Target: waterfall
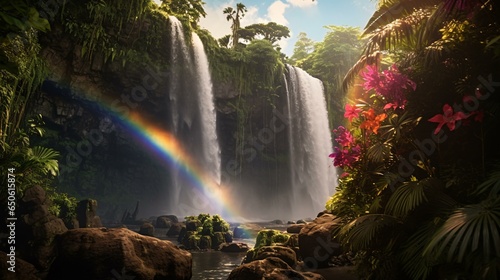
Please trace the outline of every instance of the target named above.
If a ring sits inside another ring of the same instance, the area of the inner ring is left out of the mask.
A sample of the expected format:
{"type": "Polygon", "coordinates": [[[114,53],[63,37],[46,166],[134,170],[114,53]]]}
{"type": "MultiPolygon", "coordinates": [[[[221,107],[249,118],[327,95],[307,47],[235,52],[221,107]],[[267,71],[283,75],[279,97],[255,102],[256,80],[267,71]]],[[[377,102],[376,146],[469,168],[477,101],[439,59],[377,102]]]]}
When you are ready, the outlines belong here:
{"type": "MultiPolygon", "coordinates": [[[[169,84],[169,109],[172,129],[177,140],[183,145],[183,149],[188,152],[202,170],[213,182],[220,184],[221,173],[220,168],[221,162],[219,145],[216,132],[216,114],[213,97],[213,90],[208,61],[203,45],[197,34],[193,33],[191,37],[192,41],[189,45],[186,41],[181,23],[176,17],[170,17],[172,43],[171,48],[171,74],[169,84]]],[[[172,183],[168,208],[171,213],[182,215],[192,215],[204,212],[218,210],[209,208],[217,205],[208,200],[209,195],[200,190],[187,178],[181,178],[178,170],[173,170],[172,175],[172,183]]]]}
{"type": "Polygon", "coordinates": [[[321,81],[311,76],[299,68],[287,65],[288,77],[286,84],[288,107],[288,112],[290,120],[289,133],[291,190],[292,196],[291,200],[292,210],[295,216],[305,215],[314,217],[319,211],[324,210],[324,206],[327,200],[332,194],[334,186],[335,171],[328,156],[332,151],[332,140],[329,126],[323,87],[321,81]]]}

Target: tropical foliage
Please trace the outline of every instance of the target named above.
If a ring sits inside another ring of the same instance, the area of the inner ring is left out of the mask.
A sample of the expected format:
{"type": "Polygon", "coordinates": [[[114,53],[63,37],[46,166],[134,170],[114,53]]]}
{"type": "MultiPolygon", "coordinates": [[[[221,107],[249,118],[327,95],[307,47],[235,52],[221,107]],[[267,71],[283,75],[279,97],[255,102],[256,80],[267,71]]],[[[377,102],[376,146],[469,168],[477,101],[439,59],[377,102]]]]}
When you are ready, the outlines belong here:
{"type": "Polygon", "coordinates": [[[352,64],[354,64],[361,53],[363,41],[359,39],[360,32],[358,28],[339,26],[327,26],[327,32],[322,42],[315,43],[304,33],[299,34],[298,39],[295,45],[293,54],[287,62],[303,69],[313,76],[321,80],[324,85],[330,124],[334,127],[341,124],[344,99],[345,94],[342,88],[342,80],[348,71],[352,64]]]}
{"type": "Polygon", "coordinates": [[[346,247],[356,252],[358,270],[363,279],[497,279],[500,274],[500,253],[499,249],[500,211],[498,164],[499,155],[494,143],[500,139],[492,134],[499,122],[496,114],[500,100],[493,94],[499,74],[495,40],[500,32],[497,20],[500,8],[492,1],[448,1],[379,1],[379,7],[366,26],[364,33],[367,43],[361,58],[346,76],[345,85],[351,85],[352,100],[347,100],[344,113],[346,123],[334,130],[336,146],[332,156],[334,165],[342,169],[337,192],[327,203],[327,208],[344,219],[344,226],[336,233],[346,247]]]}

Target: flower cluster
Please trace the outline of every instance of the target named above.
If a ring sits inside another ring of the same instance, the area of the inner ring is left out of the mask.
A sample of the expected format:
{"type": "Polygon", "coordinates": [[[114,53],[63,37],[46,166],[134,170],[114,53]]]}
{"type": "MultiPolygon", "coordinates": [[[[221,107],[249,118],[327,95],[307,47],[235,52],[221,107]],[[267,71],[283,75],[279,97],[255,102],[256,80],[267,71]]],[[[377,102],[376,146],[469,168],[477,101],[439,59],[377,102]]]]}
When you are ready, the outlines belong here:
{"type": "Polygon", "coordinates": [[[411,88],[414,92],[416,89],[416,84],[405,75],[399,72],[395,64],[389,69],[379,73],[376,66],[369,65],[361,75],[364,81],[363,88],[367,91],[374,90],[376,94],[384,98],[387,103],[383,109],[389,109],[404,108],[407,101],[404,93],[411,88]]]}
{"type": "Polygon", "coordinates": [[[362,123],[361,122],[360,128],[365,129],[369,131],[371,131],[375,134],[377,134],[380,127],[381,122],[385,120],[387,116],[385,113],[380,114],[376,115],[374,110],[375,109],[371,108],[369,110],[362,113],[365,119],[362,123]]]}
{"type": "Polygon", "coordinates": [[[352,167],[354,162],[358,161],[361,153],[361,148],[359,144],[357,144],[355,139],[349,130],[342,126],[340,126],[333,131],[337,136],[335,139],[340,146],[341,147],[335,147],[333,153],[328,156],[333,159],[334,166],[343,167],[352,167]]]}
{"type": "Polygon", "coordinates": [[[336,136],[335,140],[338,146],[334,148],[334,152],[330,156],[333,160],[334,166],[351,169],[356,168],[355,163],[362,161],[362,152],[367,150],[373,141],[386,141],[387,139],[382,140],[378,132],[383,122],[388,118],[388,114],[392,114],[395,112],[383,112],[390,108],[394,109],[399,108],[403,109],[406,102],[405,93],[410,89],[416,90],[415,83],[406,76],[398,72],[397,66],[393,66],[388,70],[378,73],[376,66],[367,66],[366,70],[361,75],[366,83],[362,84],[365,91],[373,91],[376,93],[370,96],[370,101],[363,101],[362,104],[346,104],[345,107],[344,117],[349,121],[349,126],[350,130],[343,126],[340,126],[333,131],[336,136]],[[355,139],[354,135],[359,135],[359,139],[355,139]],[[387,102],[381,104],[380,100],[387,102]]]}

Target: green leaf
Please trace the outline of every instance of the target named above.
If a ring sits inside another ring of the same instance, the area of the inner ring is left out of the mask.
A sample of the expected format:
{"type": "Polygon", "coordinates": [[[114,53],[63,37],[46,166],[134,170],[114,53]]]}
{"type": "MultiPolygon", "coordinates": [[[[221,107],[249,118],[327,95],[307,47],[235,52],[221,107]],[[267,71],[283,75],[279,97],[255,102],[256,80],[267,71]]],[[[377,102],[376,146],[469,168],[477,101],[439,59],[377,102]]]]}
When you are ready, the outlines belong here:
{"type": "Polygon", "coordinates": [[[432,188],[437,189],[440,183],[437,179],[431,178],[427,178],[420,181],[416,181],[406,182],[395,191],[390,198],[387,204],[386,209],[386,213],[394,215],[399,217],[408,215],[410,211],[413,210],[424,202],[429,201],[425,193],[432,188]]]}
{"type": "Polygon", "coordinates": [[[429,256],[435,255],[439,256],[447,250],[447,259],[450,263],[452,261],[463,262],[466,257],[474,252],[479,252],[484,263],[488,262],[494,258],[500,257],[500,197],[496,196],[485,200],[478,204],[468,205],[464,207],[456,209],[453,214],[449,217],[441,228],[436,232],[431,241],[425,249],[423,254],[429,256]]]}

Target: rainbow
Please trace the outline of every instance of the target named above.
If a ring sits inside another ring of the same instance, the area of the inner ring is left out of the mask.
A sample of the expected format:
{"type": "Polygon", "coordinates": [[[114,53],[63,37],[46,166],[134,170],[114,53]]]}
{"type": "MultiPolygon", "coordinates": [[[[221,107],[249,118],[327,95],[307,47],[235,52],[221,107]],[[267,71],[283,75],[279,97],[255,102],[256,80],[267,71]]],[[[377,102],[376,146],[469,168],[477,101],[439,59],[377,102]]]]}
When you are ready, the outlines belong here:
{"type": "MultiPolygon", "coordinates": [[[[135,139],[160,158],[171,167],[179,170],[182,177],[198,190],[197,194],[209,199],[210,203],[216,203],[215,207],[211,207],[219,210],[222,213],[209,213],[212,214],[220,214],[224,219],[237,218],[241,218],[241,216],[235,208],[231,206],[231,201],[228,188],[222,185],[217,184],[196,162],[185,150],[173,134],[153,124],[137,113],[132,112],[127,115],[120,115],[121,122],[133,135],[135,139]]],[[[199,213],[189,213],[193,215],[199,213]]]]}
{"type": "Polygon", "coordinates": [[[194,215],[212,210],[212,214],[220,214],[224,219],[232,221],[243,221],[243,217],[232,202],[231,195],[231,188],[218,183],[206,172],[198,165],[196,160],[189,154],[173,134],[160,127],[140,114],[131,110],[124,110],[113,105],[118,99],[114,99],[99,92],[99,90],[91,92],[82,89],[77,86],[71,88],[62,87],[55,82],[49,80],[44,83],[44,87],[49,91],[57,90],[62,95],[69,94],[73,91],[77,91],[81,95],[85,96],[85,101],[91,101],[101,109],[111,115],[113,119],[131,134],[134,139],[140,143],[143,147],[169,166],[173,170],[179,170],[180,177],[191,185],[198,198],[206,199],[211,207],[204,208],[203,205],[197,205],[197,212],[190,211],[186,214],[194,215]]]}

